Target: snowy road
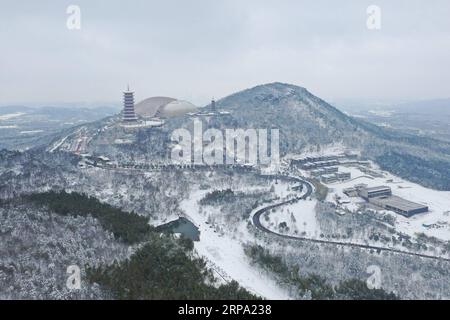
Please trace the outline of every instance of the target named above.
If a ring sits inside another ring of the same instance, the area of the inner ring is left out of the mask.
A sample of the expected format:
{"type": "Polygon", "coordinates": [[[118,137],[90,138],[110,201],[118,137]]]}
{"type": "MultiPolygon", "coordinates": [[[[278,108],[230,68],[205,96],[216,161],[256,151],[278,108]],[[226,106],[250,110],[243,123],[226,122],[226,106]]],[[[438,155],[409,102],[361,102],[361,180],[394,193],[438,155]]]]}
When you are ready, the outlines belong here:
{"type": "Polygon", "coordinates": [[[303,180],[302,182],[307,188],[307,192],[303,195],[294,199],[270,205],[266,207],[258,209],[251,215],[253,224],[259,229],[263,231],[286,239],[293,240],[332,245],[365,249],[370,250],[375,250],[379,252],[383,251],[388,252],[413,256],[450,262],[450,258],[443,257],[410,252],[392,248],[382,247],[348,242],[332,241],[287,235],[276,232],[265,227],[260,221],[262,214],[274,208],[280,207],[284,205],[291,204],[295,202],[304,200],[312,194],[312,187],[310,183],[303,180]]]}
{"type": "Polygon", "coordinates": [[[203,198],[206,193],[204,190],[197,190],[192,193],[189,198],[182,201],[181,206],[186,213],[187,218],[199,228],[200,234],[200,241],[194,243],[195,248],[199,255],[202,256],[211,263],[210,267],[216,271],[220,277],[228,281],[232,279],[238,282],[241,286],[254,293],[267,299],[278,300],[285,300],[291,298],[288,293],[277,284],[275,280],[271,279],[257,268],[251,265],[249,260],[245,253],[242,245],[246,242],[246,239],[238,239],[226,234],[218,233],[210,224],[206,223],[207,219],[205,215],[200,212],[198,201],[203,198]]]}

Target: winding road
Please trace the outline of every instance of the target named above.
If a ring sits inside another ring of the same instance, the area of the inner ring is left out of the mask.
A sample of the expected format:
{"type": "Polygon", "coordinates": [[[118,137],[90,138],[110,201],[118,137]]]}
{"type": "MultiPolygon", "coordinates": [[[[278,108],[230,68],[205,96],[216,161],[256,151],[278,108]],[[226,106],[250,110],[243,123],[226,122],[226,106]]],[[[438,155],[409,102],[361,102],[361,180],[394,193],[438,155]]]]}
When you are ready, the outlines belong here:
{"type": "Polygon", "coordinates": [[[282,234],[269,229],[262,225],[260,219],[263,214],[271,209],[294,203],[298,201],[304,200],[311,196],[313,189],[312,185],[307,181],[299,178],[287,177],[301,183],[307,188],[306,193],[299,197],[282,202],[270,205],[263,208],[259,209],[253,214],[252,219],[253,225],[260,230],[269,234],[275,235],[285,239],[301,241],[313,243],[325,244],[345,247],[358,248],[369,250],[375,250],[379,252],[383,251],[398,254],[413,256],[422,258],[431,259],[450,262],[450,258],[417,253],[391,248],[381,247],[377,246],[337,241],[316,239],[296,236],[282,234]]]}
{"type": "MultiPolygon", "coordinates": [[[[306,192],[301,196],[288,200],[274,204],[258,209],[252,216],[252,221],[254,226],[263,232],[277,236],[286,239],[314,243],[331,245],[354,248],[359,248],[369,250],[375,250],[379,252],[389,252],[399,254],[412,256],[429,259],[450,262],[450,258],[417,253],[391,248],[369,245],[347,242],[309,238],[289,235],[282,234],[269,229],[262,225],[261,221],[260,221],[262,214],[274,208],[280,207],[284,205],[292,204],[299,201],[305,200],[313,194],[313,188],[310,182],[298,177],[283,175],[278,175],[277,178],[291,180],[301,184],[306,188],[306,192]]],[[[118,170],[118,168],[114,168],[114,170],[118,170]]],[[[133,170],[139,170],[138,168],[133,170]]]]}

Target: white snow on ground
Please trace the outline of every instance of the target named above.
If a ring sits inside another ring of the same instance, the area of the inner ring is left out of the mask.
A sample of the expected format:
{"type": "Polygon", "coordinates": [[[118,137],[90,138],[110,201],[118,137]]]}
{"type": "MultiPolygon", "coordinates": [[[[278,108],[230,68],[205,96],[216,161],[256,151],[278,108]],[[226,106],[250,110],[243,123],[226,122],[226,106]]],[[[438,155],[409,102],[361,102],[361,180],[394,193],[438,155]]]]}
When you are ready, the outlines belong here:
{"type": "Polygon", "coordinates": [[[176,214],[171,214],[169,215],[165,215],[163,218],[159,217],[152,217],[151,221],[149,223],[153,226],[157,226],[165,224],[179,219],[181,217],[176,214]]]}
{"type": "Polygon", "coordinates": [[[390,110],[370,110],[369,113],[382,117],[388,117],[392,116],[395,112],[396,111],[390,110]]]}
{"type": "Polygon", "coordinates": [[[12,113],[8,114],[0,115],[0,121],[4,120],[8,120],[19,117],[23,115],[25,115],[25,113],[21,112],[15,112],[17,113],[12,113]]]}
{"type": "Polygon", "coordinates": [[[327,156],[332,155],[338,155],[342,154],[346,152],[356,153],[360,153],[356,150],[350,150],[340,142],[332,144],[323,146],[322,145],[319,151],[316,150],[317,146],[313,145],[312,145],[305,147],[303,153],[289,154],[285,157],[288,158],[294,158],[313,157],[327,155],[327,156]]]}
{"type": "Polygon", "coordinates": [[[70,136],[66,136],[63,138],[52,146],[52,147],[47,150],[52,153],[53,152],[59,148],[59,147],[63,145],[63,144],[67,139],[70,136]]]}
{"type": "Polygon", "coordinates": [[[292,204],[283,206],[274,210],[276,212],[266,212],[261,219],[261,224],[265,227],[269,229],[280,233],[289,234],[311,238],[319,238],[320,230],[317,224],[315,210],[316,200],[305,200],[292,204]],[[278,229],[278,225],[283,222],[286,222],[289,228],[289,231],[281,230],[278,229]],[[292,220],[292,215],[295,220],[292,220]]]}
{"type": "Polygon", "coordinates": [[[331,191],[326,199],[334,203],[334,195],[342,196],[342,200],[351,202],[348,204],[343,204],[350,210],[354,210],[359,204],[365,201],[358,197],[354,198],[350,198],[343,194],[343,189],[352,187],[356,184],[364,183],[371,187],[385,185],[391,187],[393,194],[407,200],[426,205],[429,207],[429,212],[416,215],[410,218],[407,218],[393,212],[386,211],[397,218],[396,229],[401,232],[413,236],[417,233],[424,233],[429,236],[433,236],[447,241],[450,240],[450,191],[439,191],[427,188],[400,178],[385,171],[382,171],[373,164],[371,168],[384,174],[384,178],[367,178],[365,173],[353,167],[340,167],[339,171],[350,171],[353,177],[362,177],[354,180],[338,183],[327,184],[331,191]]]}
{"type": "MultiPolygon", "coordinates": [[[[351,181],[328,184],[329,190],[327,201],[336,202],[335,195],[341,196],[341,206],[355,213],[359,207],[366,201],[359,197],[350,198],[343,194],[343,189],[354,186],[355,184],[364,183],[370,187],[374,186],[387,185],[391,187],[394,194],[403,198],[428,205],[430,209],[429,213],[417,215],[408,219],[396,213],[385,210],[380,210],[380,216],[388,213],[396,218],[396,229],[400,232],[414,236],[421,231],[427,235],[446,240],[450,240],[450,192],[444,192],[428,189],[397,177],[381,170],[373,164],[372,170],[383,173],[384,177],[378,178],[369,177],[355,167],[340,166],[339,171],[344,172],[351,172],[353,178],[359,177],[351,181]]],[[[316,219],[315,208],[316,200],[305,200],[294,204],[281,206],[262,215],[261,222],[265,227],[277,233],[320,240],[322,233],[316,219]],[[284,222],[288,225],[288,229],[279,226],[284,222]]],[[[367,238],[352,238],[339,240],[344,242],[374,245],[384,247],[385,243],[367,238]]],[[[400,243],[393,247],[405,250],[400,243]]]]}
{"type": "Polygon", "coordinates": [[[246,242],[246,239],[233,239],[230,235],[224,234],[222,235],[214,231],[215,229],[206,224],[206,216],[200,213],[198,202],[208,192],[203,190],[196,190],[186,199],[181,202],[181,207],[186,212],[186,216],[200,229],[200,242],[194,242],[195,248],[198,253],[220,269],[221,274],[226,273],[225,278],[230,278],[235,280],[242,286],[250,291],[268,299],[290,299],[288,293],[277,285],[275,281],[269,278],[256,268],[251,266],[250,263],[243,250],[242,244],[246,242]]]}
{"type": "Polygon", "coordinates": [[[290,184],[283,181],[280,181],[276,184],[272,184],[274,187],[274,193],[281,198],[283,198],[288,195],[287,194],[291,193],[288,189],[290,184]]]}
{"type": "Polygon", "coordinates": [[[160,120],[149,120],[147,121],[143,121],[135,123],[125,124],[121,123],[120,126],[126,128],[137,128],[156,127],[160,126],[164,124],[164,121],[160,120]]]}
{"type": "Polygon", "coordinates": [[[27,131],[21,131],[20,134],[28,134],[41,133],[45,131],[43,130],[29,130],[27,131]]]}

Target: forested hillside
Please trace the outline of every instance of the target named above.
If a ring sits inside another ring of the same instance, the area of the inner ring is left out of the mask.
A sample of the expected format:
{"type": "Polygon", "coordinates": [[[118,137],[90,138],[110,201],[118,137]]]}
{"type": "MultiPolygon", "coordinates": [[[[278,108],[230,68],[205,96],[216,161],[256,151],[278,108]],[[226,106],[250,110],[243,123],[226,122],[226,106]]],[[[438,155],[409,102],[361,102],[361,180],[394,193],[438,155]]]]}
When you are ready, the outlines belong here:
{"type": "Polygon", "coordinates": [[[233,281],[226,284],[217,284],[212,271],[207,268],[204,259],[194,258],[192,242],[186,238],[175,242],[166,235],[153,234],[149,237],[149,241],[132,256],[128,260],[108,266],[89,269],[88,274],[90,281],[97,283],[111,291],[115,298],[122,299],[257,299],[256,296],[239,287],[239,284],[233,281]]]}
{"type": "MultiPolygon", "coordinates": [[[[450,167],[450,143],[438,140],[400,132],[381,127],[347,115],[302,87],[277,82],[258,86],[235,93],[218,100],[216,104],[217,110],[226,112],[219,115],[188,115],[167,119],[162,127],[140,128],[135,135],[131,135],[118,124],[119,118],[109,118],[78,127],[55,136],[52,142],[48,145],[47,150],[69,150],[80,138],[89,137],[89,141],[85,151],[94,154],[105,155],[119,162],[126,163],[138,160],[144,162],[168,162],[171,152],[171,136],[174,130],[184,127],[192,132],[194,119],[202,122],[203,130],[210,128],[222,130],[235,128],[254,129],[279,129],[280,155],[314,152],[319,152],[330,145],[361,152],[362,156],[373,160],[384,159],[383,164],[390,162],[385,168],[396,172],[406,179],[417,181],[425,186],[440,189],[448,189],[448,182],[444,176],[434,174],[442,165],[450,167]],[[410,157],[416,158],[421,164],[421,172],[414,170],[406,170],[401,167],[407,164],[410,157]],[[116,139],[130,138],[131,144],[115,144],[116,139]],[[394,152],[398,154],[392,161],[388,159],[394,152]]],[[[213,111],[209,105],[201,111],[207,113],[213,111]]]]}
{"type": "Polygon", "coordinates": [[[86,216],[90,215],[99,221],[105,230],[111,231],[114,234],[115,238],[128,244],[132,244],[142,242],[149,233],[151,229],[148,223],[148,218],[143,217],[138,215],[133,212],[129,213],[125,213],[121,210],[101,202],[97,199],[86,195],[77,193],[68,193],[64,191],[57,192],[53,191],[48,192],[32,194],[24,198],[41,206],[47,207],[51,211],[61,215],[86,216]]]}
{"type": "Polygon", "coordinates": [[[309,296],[313,299],[320,300],[326,299],[365,300],[393,300],[398,298],[395,294],[389,293],[382,289],[369,289],[364,281],[357,279],[347,279],[334,286],[328,279],[315,274],[310,274],[307,276],[301,276],[298,267],[290,267],[284,262],[281,256],[272,255],[269,251],[258,245],[248,245],[245,250],[246,254],[251,258],[252,262],[261,268],[275,275],[279,280],[281,284],[294,290],[299,297],[309,296]]]}
{"type": "Polygon", "coordinates": [[[202,259],[195,257],[192,241],[184,238],[177,239],[172,236],[161,234],[148,225],[148,218],[116,208],[83,194],[51,191],[3,201],[0,204],[0,240],[2,244],[0,251],[0,288],[1,298],[28,299],[92,299],[112,298],[127,299],[255,299],[258,298],[235,283],[219,284],[202,259]],[[82,286],[80,290],[70,290],[66,287],[67,267],[75,264],[81,268],[82,286]]]}

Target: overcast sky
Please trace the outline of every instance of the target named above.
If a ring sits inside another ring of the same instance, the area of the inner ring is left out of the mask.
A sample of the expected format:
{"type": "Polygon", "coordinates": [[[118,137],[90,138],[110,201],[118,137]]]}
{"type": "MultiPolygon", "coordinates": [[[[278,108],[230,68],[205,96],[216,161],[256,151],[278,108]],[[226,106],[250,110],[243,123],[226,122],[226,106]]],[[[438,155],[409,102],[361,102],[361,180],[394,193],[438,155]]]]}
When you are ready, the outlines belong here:
{"type": "Polygon", "coordinates": [[[38,104],[64,102],[121,102],[121,91],[129,83],[136,92],[137,100],[156,95],[163,95],[189,100],[198,105],[206,104],[212,96],[219,98],[240,90],[264,83],[279,81],[303,86],[316,95],[329,100],[339,99],[412,100],[450,97],[450,0],[421,1],[407,0],[284,1],[244,0],[192,0],[136,1],[97,0],[12,1],[0,0],[0,104],[38,104]],[[70,30],[66,27],[67,7],[73,3],[81,8],[81,30],[70,30]],[[373,3],[381,8],[381,30],[370,30],[366,27],[367,7],[373,3]]]}

